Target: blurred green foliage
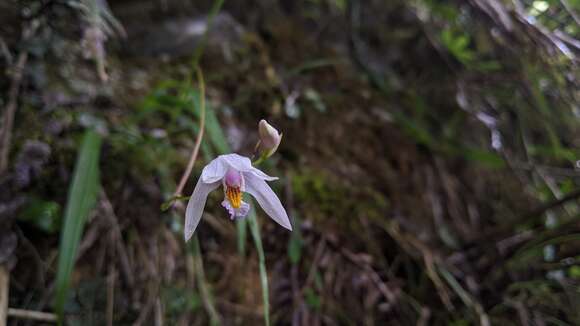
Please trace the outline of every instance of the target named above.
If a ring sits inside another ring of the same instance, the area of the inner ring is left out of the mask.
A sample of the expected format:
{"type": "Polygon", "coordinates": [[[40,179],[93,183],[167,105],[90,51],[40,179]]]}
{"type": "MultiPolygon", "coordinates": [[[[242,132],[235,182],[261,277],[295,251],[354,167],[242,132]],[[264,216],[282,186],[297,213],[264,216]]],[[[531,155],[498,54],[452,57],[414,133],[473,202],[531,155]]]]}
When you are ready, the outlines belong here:
{"type": "Polygon", "coordinates": [[[18,217],[20,220],[30,224],[43,231],[49,233],[55,233],[59,231],[61,227],[61,206],[56,202],[48,200],[44,200],[36,197],[30,198],[27,204],[20,212],[18,217]]]}
{"type": "Polygon", "coordinates": [[[185,312],[194,312],[202,307],[202,301],[198,294],[189,289],[181,288],[168,284],[161,289],[161,297],[165,305],[167,321],[169,323],[177,323],[179,317],[185,312]]]}

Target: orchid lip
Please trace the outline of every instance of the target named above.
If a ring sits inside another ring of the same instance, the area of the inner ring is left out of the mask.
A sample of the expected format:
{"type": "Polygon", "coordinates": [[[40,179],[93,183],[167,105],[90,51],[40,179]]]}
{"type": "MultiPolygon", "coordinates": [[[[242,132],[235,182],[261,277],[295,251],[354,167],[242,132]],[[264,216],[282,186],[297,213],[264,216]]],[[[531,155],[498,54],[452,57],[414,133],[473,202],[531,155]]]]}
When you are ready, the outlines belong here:
{"type": "Polygon", "coordinates": [[[226,187],[229,187],[240,188],[243,182],[243,178],[240,172],[229,168],[224,177],[226,187]]]}
{"type": "Polygon", "coordinates": [[[226,186],[226,197],[230,203],[233,208],[240,208],[242,201],[242,192],[241,192],[239,187],[234,187],[226,186]]]}

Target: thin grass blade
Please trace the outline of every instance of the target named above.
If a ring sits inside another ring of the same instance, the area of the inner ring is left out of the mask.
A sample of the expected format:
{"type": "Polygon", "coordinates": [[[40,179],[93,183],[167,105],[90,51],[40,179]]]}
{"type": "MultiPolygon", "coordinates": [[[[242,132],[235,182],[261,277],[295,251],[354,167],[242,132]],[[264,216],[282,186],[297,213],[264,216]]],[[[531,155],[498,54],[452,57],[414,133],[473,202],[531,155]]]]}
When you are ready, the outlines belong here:
{"type": "Polygon", "coordinates": [[[71,184],[70,184],[64,217],[64,224],[60,239],[58,265],[56,280],[56,310],[61,324],[64,311],[64,306],[67,296],[70,284],[70,277],[74,267],[77,251],[87,218],[97,199],[99,184],[99,156],[102,139],[101,136],[92,130],[86,130],[77,159],[71,184]]]}
{"type": "Polygon", "coordinates": [[[261,239],[260,230],[259,224],[258,224],[254,207],[255,207],[255,203],[250,203],[252,208],[249,213],[247,218],[251,234],[255,244],[257,250],[259,262],[260,277],[262,290],[264,309],[264,322],[266,326],[270,326],[269,315],[269,295],[268,278],[265,259],[265,256],[261,239]]]}
{"type": "Polygon", "coordinates": [[[199,292],[200,292],[204,306],[210,318],[210,325],[221,325],[221,319],[218,313],[214,303],[213,296],[205,278],[205,275],[202,256],[198,238],[196,233],[189,245],[194,264],[195,264],[194,269],[198,283],[199,292]]]}

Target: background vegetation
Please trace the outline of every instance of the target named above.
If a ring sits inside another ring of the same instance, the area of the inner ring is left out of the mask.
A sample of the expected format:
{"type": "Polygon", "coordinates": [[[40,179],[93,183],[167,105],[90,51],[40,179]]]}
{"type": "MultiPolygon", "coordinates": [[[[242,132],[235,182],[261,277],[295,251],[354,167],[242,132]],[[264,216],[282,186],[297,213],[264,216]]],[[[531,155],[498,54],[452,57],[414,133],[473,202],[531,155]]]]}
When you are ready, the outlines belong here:
{"type": "Polygon", "coordinates": [[[0,324],[29,325],[58,322],[67,325],[457,325],[580,325],[580,210],[580,119],[578,71],[580,0],[361,1],[357,0],[248,1],[128,0],[8,0],[0,2],[0,234],[0,324]],[[167,209],[200,130],[203,105],[205,109],[205,132],[198,161],[183,194],[190,194],[203,165],[221,153],[251,154],[257,139],[257,122],[264,117],[285,134],[279,150],[262,168],[282,180],[272,183],[294,222],[293,233],[280,228],[257,208],[247,220],[232,224],[220,206],[221,194],[212,194],[194,240],[184,242],[182,201],[167,209]]]}

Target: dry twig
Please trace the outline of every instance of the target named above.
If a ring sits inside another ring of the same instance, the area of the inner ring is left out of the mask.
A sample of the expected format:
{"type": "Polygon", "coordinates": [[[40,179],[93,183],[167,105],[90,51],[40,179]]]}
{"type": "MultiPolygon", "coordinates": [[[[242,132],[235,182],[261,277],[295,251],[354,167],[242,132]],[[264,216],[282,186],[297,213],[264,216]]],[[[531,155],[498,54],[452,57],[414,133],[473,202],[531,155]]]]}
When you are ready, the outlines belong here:
{"type": "MultiPolygon", "coordinates": [[[[109,266],[109,273],[107,281],[107,303],[106,310],[107,326],[112,326],[114,317],[114,297],[115,283],[116,277],[115,264],[111,263],[109,266]]],[[[116,256],[115,243],[115,234],[111,233],[111,255],[113,258],[116,256]]]]}
{"type": "Polygon", "coordinates": [[[12,80],[8,96],[8,102],[4,110],[4,113],[2,117],[2,125],[0,145],[0,172],[4,172],[8,165],[9,154],[15,113],[17,108],[18,98],[24,67],[28,59],[28,53],[24,51],[19,54],[17,62],[14,68],[12,80]]]}
{"type": "Polygon", "coordinates": [[[573,7],[568,1],[569,0],[560,0],[560,1],[564,8],[570,15],[576,23],[576,24],[580,25],[580,18],[576,12],[575,11],[573,7]]]}
{"type": "Polygon", "coordinates": [[[110,221],[112,227],[113,237],[116,247],[116,254],[117,252],[122,272],[127,282],[130,289],[133,289],[135,282],[131,267],[129,258],[125,244],[123,241],[121,230],[118,221],[118,219],[115,213],[112,205],[107,195],[104,191],[101,191],[101,204],[103,209],[107,216],[110,221]]]}
{"type": "Polygon", "coordinates": [[[9,308],[8,311],[8,316],[16,318],[33,320],[45,322],[56,322],[57,318],[56,314],[36,311],[25,310],[21,309],[9,308]]]}
{"type": "MultiPolygon", "coordinates": [[[[24,68],[28,59],[28,53],[26,50],[22,50],[17,59],[16,63],[13,68],[13,73],[10,86],[7,105],[4,109],[4,113],[2,117],[2,129],[0,132],[0,174],[4,173],[8,165],[8,163],[14,119],[15,114],[18,104],[18,97],[22,80],[24,68]]],[[[31,25],[23,31],[23,41],[28,40],[35,32],[39,23],[34,21],[31,25]]]]}
{"type": "Polygon", "coordinates": [[[191,174],[193,167],[198,155],[202,139],[203,139],[205,124],[205,86],[204,82],[203,75],[200,68],[197,68],[196,71],[199,83],[200,91],[200,115],[199,132],[197,136],[196,141],[187,166],[185,171],[181,178],[179,183],[176,189],[174,194],[174,198],[181,196],[184,187],[191,174]]]}
{"type": "Polygon", "coordinates": [[[8,306],[9,284],[9,273],[7,269],[4,265],[0,265],[0,325],[6,325],[8,306]]]}

